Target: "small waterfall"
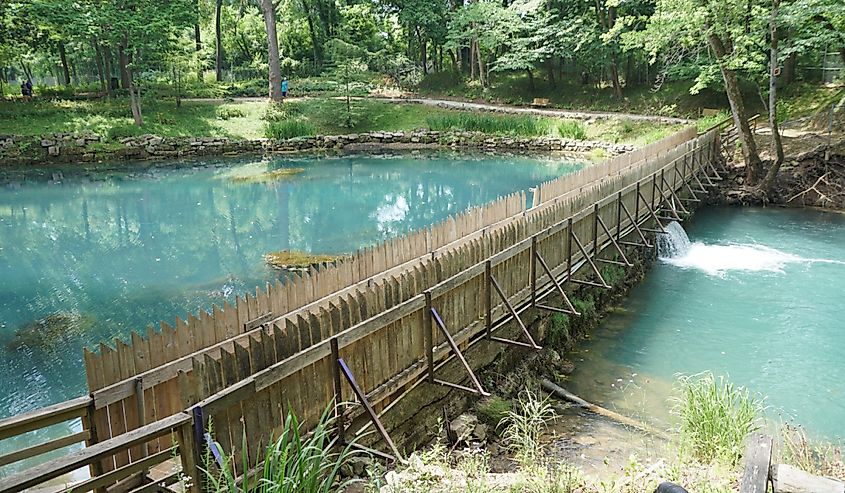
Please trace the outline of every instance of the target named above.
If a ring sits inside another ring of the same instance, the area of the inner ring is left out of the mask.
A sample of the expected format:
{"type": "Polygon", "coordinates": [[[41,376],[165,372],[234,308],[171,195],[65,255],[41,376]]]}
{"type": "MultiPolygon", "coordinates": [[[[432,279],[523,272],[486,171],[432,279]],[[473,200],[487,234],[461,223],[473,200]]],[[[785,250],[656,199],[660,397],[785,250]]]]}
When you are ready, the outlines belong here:
{"type": "Polygon", "coordinates": [[[664,227],[669,234],[657,234],[657,243],[658,257],[665,259],[679,257],[683,256],[688,253],[691,247],[691,243],[687,234],[681,225],[678,222],[674,221],[664,227]]]}

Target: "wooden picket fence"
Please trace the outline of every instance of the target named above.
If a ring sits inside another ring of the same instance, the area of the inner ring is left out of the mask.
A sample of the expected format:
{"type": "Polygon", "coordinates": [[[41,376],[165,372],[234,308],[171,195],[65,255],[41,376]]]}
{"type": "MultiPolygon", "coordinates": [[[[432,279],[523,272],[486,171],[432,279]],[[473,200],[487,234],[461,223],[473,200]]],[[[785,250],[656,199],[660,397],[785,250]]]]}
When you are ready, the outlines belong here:
{"type": "MultiPolygon", "coordinates": [[[[654,207],[683,207],[677,196],[695,177],[712,172],[718,146],[717,130],[697,137],[694,129],[686,129],[646,148],[632,157],[622,156],[539,186],[532,208],[526,208],[526,195],[517,193],[449,219],[437,225],[356,253],[350,258],[273,285],[219,307],[140,334],[133,332],[128,342],[116,340],[114,349],[102,343],[98,352],[85,351],[86,372],[91,393],[84,407],[85,450],[70,462],[22,472],[20,478],[34,484],[64,473],[69,465],[90,465],[93,476],[102,480],[88,489],[132,478],[179,451],[183,468],[195,476],[204,426],[212,419],[216,438],[227,452],[238,453],[246,435],[250,465],[261,461],[260,447],[280,431],[286,411],[294,411],[309,427],[333,400],[354,400],[355,396],[338,390],[340,357],[375,413],[386,412],[402,396],[425,380],[435,381],[434,370],[456,356],[452,343],[461,348],[489,336],[520,313],[560,290],[559,282],[575,282],[588,270],[593,283],[604,282],[595,264],[606,249],[617,249],[624,238],[641,235],[640,225],[654,220],[654,207]]],[[[1,485],[0,493],[23,490],[15,485],[1,485]]],[[[534,345],[528,333],[520,343],[534,345]]],[[[355,410],[356,423],[364,423],[355,410]]]]}

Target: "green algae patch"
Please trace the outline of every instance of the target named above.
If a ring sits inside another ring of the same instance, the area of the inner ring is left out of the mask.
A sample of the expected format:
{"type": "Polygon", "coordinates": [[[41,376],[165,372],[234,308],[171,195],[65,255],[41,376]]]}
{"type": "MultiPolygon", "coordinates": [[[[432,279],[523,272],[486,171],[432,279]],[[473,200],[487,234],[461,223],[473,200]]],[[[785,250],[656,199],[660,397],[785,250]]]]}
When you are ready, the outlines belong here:
{"type": "Polygon", "coordinates": [[[81,336],[92,328],[94,324],[93,318],[73,312],[55,312],[44,317],[33,321],[19,327],[15,331],[13,339],[6,345],[10,349],[16,349],[24,347],[42,351],[54,351],[63,349],[62,343],[69,338],[81,336]]]}
{"type": "Polygon", "coordinates": [[[305,252],[290,250],[283,250],[283,251],[267,253],[264,257],[265,261],[273,267],[278,269],[295,271],[306,270],[310,267],[333,262],[339,260],[342,256],[322,254],[313,254],[305,252]]]}
{"type": "Polygon", "coordinates": [[[236,173],[229,176],[230,181],[237,183],[270,183],[283,180],[288,179],[304,172],[305,168],[282,168],[268,171],[236,173]]]}

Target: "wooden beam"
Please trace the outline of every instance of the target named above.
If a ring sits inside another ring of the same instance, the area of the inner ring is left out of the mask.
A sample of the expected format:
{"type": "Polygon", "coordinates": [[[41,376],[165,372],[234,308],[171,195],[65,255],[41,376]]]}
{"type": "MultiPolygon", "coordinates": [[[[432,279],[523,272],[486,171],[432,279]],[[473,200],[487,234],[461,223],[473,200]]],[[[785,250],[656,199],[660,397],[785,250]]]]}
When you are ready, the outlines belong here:
{"type": "Polygon", "coordinates": [[[768,488],[769,469],[771,460],[772,450],[772,438],[766,434],[756,433],[749,436],[744,457],[745,464],[740,482],[740,493],[766,493],[768,488]]]}
{"type": "Polygon", "coordinates": [[[80,432],[43,443],[14,451],[0,456],[0,467],[33,457],[55,450],[88,440],[91,434],[86,430],[80,432]]]}
{"type": "Polygon", "coordinates": [[[87,413],[87,409],[92,400],[90,396],[83,396],[60,403],[0,420],[0,440],[2,440],[54,424],[80,417],[87,413]]]}

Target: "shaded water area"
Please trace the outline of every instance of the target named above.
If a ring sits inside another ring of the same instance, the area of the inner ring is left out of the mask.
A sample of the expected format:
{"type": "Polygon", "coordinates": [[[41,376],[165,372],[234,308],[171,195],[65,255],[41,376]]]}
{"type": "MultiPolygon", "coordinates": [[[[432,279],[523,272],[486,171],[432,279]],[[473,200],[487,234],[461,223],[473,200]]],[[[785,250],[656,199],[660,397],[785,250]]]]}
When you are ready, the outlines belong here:
{"type": "Polygon", "coordinates": [[[645,416],[663,426],[671,425],[670,401],[675,374],[691,374],[709,370],[766,397],[768,417],[774,422],[793,422],[805,426],[812,435],[838,441],[845,436],[845,322],[841,313],[845,294],[845,214],[806,210],[710,208],[699,211],[691,224],[684,225],[691,241],[686,246],[682,228],[672,227],[672,248],[663,247],[663,256],[644,279],[573,357],[577,368],[567,386],[575,393],[587,399],[630,415],[645,416]]]}
{"type": "Polygon", "coordinates": [[[81,358],[83,346],[128,335],[129,331],[217,304],[282,275],[267,266],[262,258],[268,252],[286,249],[332,254],[346,253],[445,219],[467,208],[579,169],[584,164],[555,157],[541,158],[438,154],[409,156],[252,159],[180,163],[84,170],[74,168],[0,171],[0,343],[0,418],[83,394],[86,390],[81,358]],[[281,168],[302,168],[278,181],[255,182],[254,175],[281,168]]]}

